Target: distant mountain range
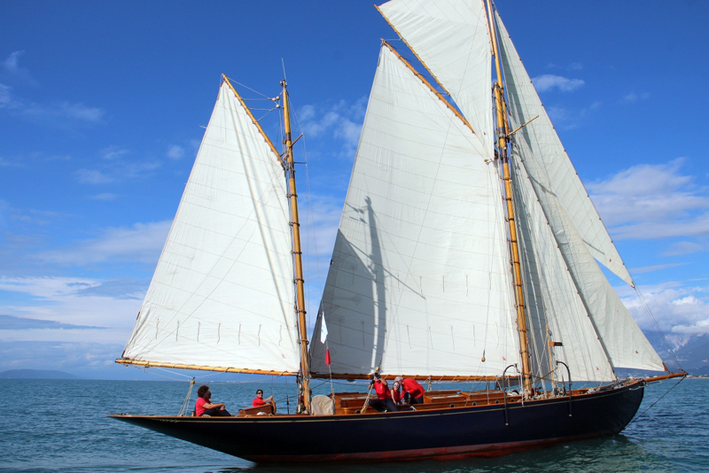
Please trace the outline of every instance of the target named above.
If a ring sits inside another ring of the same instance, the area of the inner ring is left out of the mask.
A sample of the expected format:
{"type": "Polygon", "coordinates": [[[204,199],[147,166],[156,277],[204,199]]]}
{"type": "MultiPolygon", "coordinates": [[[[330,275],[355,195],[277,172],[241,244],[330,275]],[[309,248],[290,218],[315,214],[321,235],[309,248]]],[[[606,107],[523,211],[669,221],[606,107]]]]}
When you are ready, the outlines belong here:
{"type": "Polygon", "coordinates": [[[0,372],[0,379],[80,379],[70,373],[54,370],[43,370],[21,369],[19,370],[11,370],[0,372]]]}
{"type": "Polygon", "coordinates": [[[690,374],[695,376],[704,375],[709,375],[709,335],[705,334],[692,335],[687,339],[680,342],[674,341],[668,336],[666,344],[662,336],[659,332],[645,332],[648,339],[658,353],[670,369],[675,370],[679,367],[690,374]],[[668,343],[674,351],[674,355],[671,354],[667,346],[668,343]]]}

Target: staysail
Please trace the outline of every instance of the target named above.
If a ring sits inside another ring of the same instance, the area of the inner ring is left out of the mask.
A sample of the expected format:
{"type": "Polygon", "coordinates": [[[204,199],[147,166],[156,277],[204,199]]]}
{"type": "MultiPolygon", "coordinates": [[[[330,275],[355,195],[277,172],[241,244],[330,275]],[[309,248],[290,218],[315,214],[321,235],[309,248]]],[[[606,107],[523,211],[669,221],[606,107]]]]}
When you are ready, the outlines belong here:
{"type": "Polygon", "coordinates": [[[554,183],[554,191],[575,227],[591,253],[596,259],[628,284],[633,285],[632,279],[571,162],[548,116],[499,16],[495,15],[500,34],[501,46],[501,56],[505,73],[509,111],[513,121],[511,128],[515,129],[530,120],[534,119],[533,125],[522,129],[515,139],[533,151],[536,162],[548,181],[554,183]]]}
{"type": "Polygon", "coordinates": [[[607,368],[616,367],[663,371],[662,362],[597,265],[593,257],[632,285],[632,280],[573,167],[549,119],[500,18],[496,16],[501,42],[501,58],[504,69],[512,130],[538,117],[520,130],[514,135],[512,160],[516,187],[516,206],[523,230],[524,260],[528,313],[538,331],[548,337],[538,337],[536,353],[543,353],[549,341],[565,340],[555,353],[569,364],[576,378],[601,381],[613,378],[607,368]],[[603,352],[599,354],[596,339],[600,341],[603,352]]]}
{"type": "Polygon", "coordinates": [[[162,364],[184,364],[193,367],[297,373],[300,360],[294,298],[292,248],[285,176],[278,156],[227,79],[222,82],[219,95],[161,256],[129,341],[123,354],[122,362],[162,364]]]}
{"type": "MultiPolygon", "coordinates": [[[[519,359],[504,216],[498,171],[478,137],[437,94],[384,44],[381,52],[324,292],[319,317],[326,317],[333,374],[368,374],[377,369],[384,373],[439,377],[496,376],[519,359]]],[[[311,341],[312,372],[327,373],[323,346],[318,340],[311,341]]]]}

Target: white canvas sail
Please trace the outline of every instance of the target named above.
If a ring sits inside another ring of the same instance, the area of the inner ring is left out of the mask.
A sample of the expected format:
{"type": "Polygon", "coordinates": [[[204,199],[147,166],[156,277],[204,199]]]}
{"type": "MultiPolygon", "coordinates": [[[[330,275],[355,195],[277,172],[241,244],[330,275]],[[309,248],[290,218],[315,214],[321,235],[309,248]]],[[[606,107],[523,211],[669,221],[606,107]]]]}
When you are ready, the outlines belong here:
{"type": "Polygon", "coordinates": [[[524,145],[534,153],[525,156],[528,159],[535,159],[546,180],[554,185],[552,190],[562,204],[572,223],[587,246],[593,257],[629,284],[633,285],[632,279],[573,166],[556,132],[500,18],[496,15],[499,30],[501,54],[506,81],[509,112],[512,118],[511,129],[515,129],[532,119],[537,118],[528,126],[519,131],[515,137],[516,142],[524,145]]]}
{"type": "MultiPolygon", "coordinates": [[[[506,366],[520,361],[503,209],[498,173],[483,146],[463,121],[387,48],[382,47],[321,306],[327,320],[332,373],[367,374],[378,368],[383,373],[429,376],[501,375],[506,366]]],[[[326,373],[324,346],[316,339],[311,345],[312,371],[326,373]]]]}
{"type": "Polygon", "coordinates": [[[516,128],[535,116],[539,118],[520,130],[514,137],[515,165],[517,211],[527,215],[526,273],[528,281],[545,281],[540,289],[529,285],[526,292],[535,291],[535,297],[529,297],[530,315],[538,314],[541,325],[550,326],[556,339],[563,340],[563,348],[557,348],[563,360],[574,366],[572,372],[577,379],[606,380],[608,372],[602,365],[649,370],[663,370],[662,362],[605,277],[593,258],[603,263],[630,283],[630,277],[559,140],[501,21],[497,16],[501,39],[501,56],[505,72],[512,129],[516,128]],[[600,342],[604,355],[599,357],[596,345],[600,342]],[[530,210],[539,205],[542,213],[530,210]]]}
{"type": "Polygon", "coordinates": [[[466,118],[471,124],[487,155],[492,158],[494,140],[491,89],[491,53],[488,23],[483,2],[478,0],[393,0],[380,6],[379,10],[450,94],[466,118]]]}
{"type": "Polygon", "coordinates": [[[224,81],[162,254],[123,357],[137,362],[172,363],[253,370],[272,370],[278,372],[298,372],[299,364],[293,283],[292,248],[284,173],[277,157],[228,83],[224,81]]]}
{"type": "MultiPolygon", "coordinates": [[[[549,375],[556,367],[556,360],[562,361],[568,365],[574,380],[609,381],[615,378],[611,364],[601,344],[571,275],[531,179],[518,156],[513,154],[511,161],[511,170],[515,185],[514,194],[524,293],[532,372],[535,377],[550,379],[549,375]],[[552,348],[549,343],[562,343],[552,348]]],[[[563,370],[560,375],[566,377],[567,373],[563,370]]],[[[595,262],[590,262],[598,268],[595,262]]]]}

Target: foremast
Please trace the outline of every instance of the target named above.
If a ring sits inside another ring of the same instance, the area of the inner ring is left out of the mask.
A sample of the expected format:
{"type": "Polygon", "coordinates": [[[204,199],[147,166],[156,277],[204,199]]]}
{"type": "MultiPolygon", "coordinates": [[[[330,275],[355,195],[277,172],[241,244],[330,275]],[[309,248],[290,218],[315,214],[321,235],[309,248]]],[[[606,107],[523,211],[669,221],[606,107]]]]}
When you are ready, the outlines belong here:
{"type": "Polygon", "coordinates": [[[295,172],[295,164],[293,154],[293,143],[291,131],[288,93],[286,80],[282,80],[281,85],[283,89],[282,96],[283,109],[285,154],[283,162],[288,178],[288,195],[291,211],[291,220],[290,224],[292,229],[294,265],[296,292],[295,308],[298,315],[298,322],[301,363],[301,369],[299,383],[300,399],[298,405],[299,410],[306,410],[310,413],[310,377],[308,361],[308,343],[306,319],[302,254],[300,238],[300,225],[299,221],[295,172]]]}
{"type": "Polygon", "coordinates": [[[493,15],[493,9],[491,0],[486,0],[489,30],[493,57],[495,62],[497,80],[493,83],[493,90],[497,124],[497,156],[502,165],[505,197],[507,212],[513,272],[513,282],[515,290],[515,295],[517,319],[517,328],[519,335],[520,353],[522,364],[522,376],[525,395],[532,392],[532,383],[524,299],[519,249],[515,219],[515,212],[512,193],[512,182],[510,172],[508,149],[509,139],[509,127],[504,96],[504,85],[501,64],[493,15]]]}

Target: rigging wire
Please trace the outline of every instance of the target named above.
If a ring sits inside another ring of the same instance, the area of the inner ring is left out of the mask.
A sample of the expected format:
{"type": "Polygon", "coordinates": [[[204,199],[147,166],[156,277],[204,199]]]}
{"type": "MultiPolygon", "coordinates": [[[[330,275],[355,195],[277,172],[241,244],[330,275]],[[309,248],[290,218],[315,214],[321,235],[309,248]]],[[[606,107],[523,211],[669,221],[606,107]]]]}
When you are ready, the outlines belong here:
{"type": "Polygon", "coordinates": [[[686,377],[682,377],[675,385],[668,390],[659,398],[640,414],[634,417],[629,424],[634,422],[638,419],[643,416],[651,409],[661,400],[682,382],[685,378],[686,377]]]}

